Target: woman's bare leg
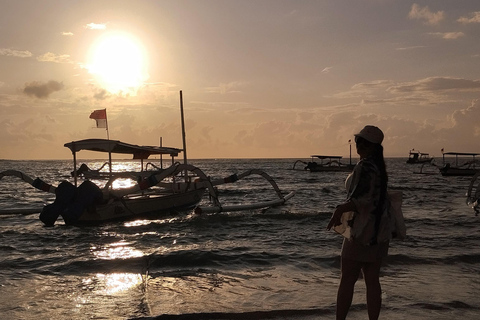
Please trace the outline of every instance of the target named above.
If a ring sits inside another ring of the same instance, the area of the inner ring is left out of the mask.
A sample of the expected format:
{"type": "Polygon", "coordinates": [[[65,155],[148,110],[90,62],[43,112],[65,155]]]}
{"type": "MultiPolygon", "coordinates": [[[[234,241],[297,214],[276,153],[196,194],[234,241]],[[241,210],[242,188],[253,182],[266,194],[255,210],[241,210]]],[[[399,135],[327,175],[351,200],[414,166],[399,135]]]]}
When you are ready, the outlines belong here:
{"type": "Polygon", "coordinates": [[[337,295],[336,320],[345,320],[347,315],[353,299],[354,287],[360,273],[362,265],[361,263],[356,261],[342,258],[341,261],[341,276],[340,283],[337,295]]]}
{"type": "Polygon", "coordinates": [[[379,279],[380,270],[381,264],[381,260],[373,263],[366,263],[362,268],[366,286],[366,294],[368,314],[370,320],[377,320],[379,317],[382,302],[381,293],[381,287],[379,279]]]}

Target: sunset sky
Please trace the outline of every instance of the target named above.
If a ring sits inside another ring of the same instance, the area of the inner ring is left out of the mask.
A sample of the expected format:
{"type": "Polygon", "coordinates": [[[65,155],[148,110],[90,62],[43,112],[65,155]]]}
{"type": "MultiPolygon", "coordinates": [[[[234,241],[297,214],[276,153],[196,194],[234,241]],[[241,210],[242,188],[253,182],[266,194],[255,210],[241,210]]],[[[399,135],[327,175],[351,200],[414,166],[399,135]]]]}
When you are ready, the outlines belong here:
{"type": "Polygon", "coordinates": [[[188,158],[308,158],[311,154],[349,155],[349,139],[366,124],[378,125],[385,133],[384,149],[387,157],[407,157],[411,148],[441,158],[441,151],[480,152],[480,2],[476,0],[415,1],[403,0],[230,0],[81,0],[0,0],[0,159],[71,159],[71,152],[63,146],[67,142],[88,138],[106,138],[106,130],[95,128],[95,121],[88,117],[94,110],[106,108],[110,138],[140,145],[158,145],[161,137],[165,146],[182,148],[179,93],[182,89],[186,124],[188,158]]]}

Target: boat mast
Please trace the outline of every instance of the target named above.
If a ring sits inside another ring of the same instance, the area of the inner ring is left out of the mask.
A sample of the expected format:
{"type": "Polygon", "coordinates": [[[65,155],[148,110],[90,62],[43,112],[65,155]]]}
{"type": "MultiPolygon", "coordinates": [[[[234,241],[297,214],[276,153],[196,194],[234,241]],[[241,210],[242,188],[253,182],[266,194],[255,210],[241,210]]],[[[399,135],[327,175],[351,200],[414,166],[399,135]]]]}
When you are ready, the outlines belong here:
{"type": "MultiPolygon", "coordinates": [[[[73,170],[74,176],[74,184],[76,188],[77,186],[77,170],[76,168],[77,166],[76,151],[73,151],[72,150],[73,158],[73,166],[74,172],[73,170]]],[[[75,146],[73,146],[73,149],[75,150],[75,146]]]]}
{"type": "MultiPolygon", "coordinates": [[[[160,154],[160,168],[163,169],[163,154],[160,154]]],[[[163,137],[160,137],[160,147],[163,147],[163,137]]]]}
{"type": "Polygon", "coordinates": [[[352,164],[352,152],[351,139],[349,139],[349,151],[350,149],[349,161],[350,167],[352,164]]]}
{"type": "MultiPolygon", "coordinates": [[[[184,164],[187,164],[187,155],[186,142],[185,123],[184,119],[183,102],[183,97],[181,89],[180,91],[180,102],[181,116],[182,134],[183,144],[184,164]]],[[[185,180],[187,180],[187,174],[188,174],[187,170],[185,170],[185,180]]]]}

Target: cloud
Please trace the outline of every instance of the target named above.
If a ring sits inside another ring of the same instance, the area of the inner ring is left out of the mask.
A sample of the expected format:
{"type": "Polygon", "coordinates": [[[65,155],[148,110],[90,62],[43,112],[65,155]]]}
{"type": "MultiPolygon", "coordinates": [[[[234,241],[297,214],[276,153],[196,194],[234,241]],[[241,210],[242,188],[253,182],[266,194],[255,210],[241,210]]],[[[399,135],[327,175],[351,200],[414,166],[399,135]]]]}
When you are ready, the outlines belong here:
{"type": "Polygon", "coordinates": [[[444,39],[448,39],[448,40],[460,38],[465,36],[466,35],[462,32],[450,32],[442,33],[438,32],[436,33],[429,33],[432,35],[443,38],[444,39]]]}
{"type": "Polygon", "coordinates": [[[478,131],[479,125],[477,121],[480,115],[480,106],[477,100],[473,100],[471,105],[464,109],[456,110],[454,112],[451,116],[452,121],[455,127],[462,128],[463,132],[465,128],[469,128],[473,130],[472,136],[478,136],[478,131]]]}
{"type": "Polygon", "coordinates": [[[27,58],[32,56],[33,55],[31,52],[24,50],[26,51],[15,50],[11,49],[7,49],[3,48],[5,49],[0,49],[0,55],[6,56],[10,56],[23,58],[27,58]]]}
{"type": "Polygon", "coordinates": [[[356,98],[361,97],[365,98],[365,95],[372,97],[370,98],[376,97],[379,92],[383,92],[389,87],[395,84],[395,82],[390,80],[375,80],[375,81],[359,83],[353,85],[348,91],[335,93],[329,96],[331,97],[340,98],[356,98]]]}
{"type": "Polygon", "coordinates": [[[356,90],[357,89],[362,90],[366,89],[368,90],[370,89],[383,88],[386,86],[392,85],[392,81],[390,80],[375,80],[375,81],[360,83],[356,84],[352,86],[352,90],[356,90]]]}
{"type": "Polygon", "coordinates": [[[64,87],[63,83],[62,83],[52,80],[47,83],[42,84],[38,82],[34,82],[26,84],[24,89],[23,92],[29,96],[34,96],[41,99],[48,98],[50,94],[54,92],[59,91],[64,87]]]}
{"type": "Polygon", "coordinates": [[[95,30],[105,30],[106,28],[106,24],[98,24],[94,23],[90,23],[85,26],[86,29],[95,30]]]}
{"type": "Polygon", "coordinates": [[[464,24],[479,23],[480,23],[480,11],[477,11],[470,14],[470,17],[461,17],[456,21],[464,24]]]}
{"type": "Polygon", "coordinates": [[[478,100],[473,100],[469,106],[465,108],[455,110],[454,112],[447,116],[448,123],[448,127],[441,128],[431,133],[431,136],[436,137],[438,147],[445,147],[445,149],[451,151],[451,150],[465,152],[478,152],[478,144],[477,142],[480,131],[480,127],[477,120],[480,116],[480,106],[478,100]]]}
{"type": "Polygon", "coordinates": [[[62,32],[62,35],[65,36],[72,36],[75,35],[71,32],[62,32]]]}
{"type": "Polygon", "coordinates": [[[101,89],[96,92],[95,93],[93,97],[97,100],[104,100],[109,97],[109,95],[108,91],[104,89],[101,89]]]}
{"type": "Polygon", "coordinates": [[[408,15],[408,18],[412,19],[425,20],[424,24],[431,25],[435,25],[437,24],[444,19],[445,15],[443,11],[439,11],[435,13],[431,12],[428,6],[426,6],[422,8],[417,4],[413,4],[411,8],[411,10],[408,15]]]}
{"type": "Polygon", "coordinates": [[[204,90],[208,93],[215,93],[222,94],[233,93],[237,93],[241,92],[238,88],[242,87],[245,83],[238,81],[233,81],[235,82],[226,83],[222,83],[218,85],[220,86],[214,87],[208,87],[204,90]]]}
{"type": "Polygon", "coordinates": [[[397,50],[413,50],[417,49],[426,48],[426,46],[412,46],[408,47],[401,47],[394,49],[397,50]]]}
{"type": "Polygon", "coordinates": [[[330,71],[333,67],[326,67],[320,72],[323,73],[329,73],[330,71]]]}
{"type": "Polygon", "coordinates": [[[361,107],[363,105],[380,105],[391,104],[406,103],[404,102],[412,103],[416,103],[418,104],[427,102],[431,101],[429,99],[421,97],[393,97],[395,98],[381,99],[362,99],[360,103],[361,107]]]}
{"type": "Polygon", "coordinates": [[[432,77],[423,79],[413,82],[408,82],[390,87],[386,90],[392,93],[421,92],[437,91],[456,90],[480,91],[480,81],[476,80],[471,80],[458,78],[440,77],[432,77]]]}
{"type": "Polygon", "coordinates": [[[37,57],[37,60],[41,62],[45,62],[64,63],[72,63],[72,61],[70,59],[70,55],[65,54],[63,55],[57,55],[53,53],[49,52],[37,57]]]}

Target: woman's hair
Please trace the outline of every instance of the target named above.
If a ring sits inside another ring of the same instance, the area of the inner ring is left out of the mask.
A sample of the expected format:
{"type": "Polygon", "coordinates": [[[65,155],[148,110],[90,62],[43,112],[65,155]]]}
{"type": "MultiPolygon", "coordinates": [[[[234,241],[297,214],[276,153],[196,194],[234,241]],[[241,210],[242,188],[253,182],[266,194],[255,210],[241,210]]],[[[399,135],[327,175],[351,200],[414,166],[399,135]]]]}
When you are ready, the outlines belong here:
{"type": "Polygon", "coordinates": [[[373,159],[377,167],[379,168],[381,176],[382,188],[382,189],[386,191],[388,180],[388,176],[386,170],[386,166],[383,154],[383,146],[380,144],[375,144],[374,148],[373,159]]]}
{"type": "MultiPolygon", "coordinates": [[[[387,190],[388,176],[386,170],[386,165],[384,160],[383,151],[383,146],[380,144],[375,144],[373,153],[372,158],[375,164],[380,171],[380,179],[381,183],[380,198],[379,203],[376,209],[376,214],[377,218],[375,221],[375,234],[378,235],[380,224],[380,217],[382,214],[387,194],[387,190]]],[[[376,235],[375,237],[372,243],[376,243],[376,235]]]]}
{"type": "Polygon", "coordinates": [[[385,190],[386,191],[388,180],[388,176],[386,170],[386,166],[383,154],[383,146],[380,144],[373,143],[361,137],[356,137],[355,139],[356,143],[361,143],[371,145],[373,148],[373,153],[371,156],[375,164],[380,171],[381,178],[382,194],[385,190]]]}

